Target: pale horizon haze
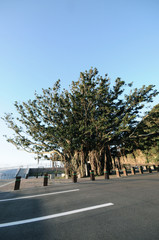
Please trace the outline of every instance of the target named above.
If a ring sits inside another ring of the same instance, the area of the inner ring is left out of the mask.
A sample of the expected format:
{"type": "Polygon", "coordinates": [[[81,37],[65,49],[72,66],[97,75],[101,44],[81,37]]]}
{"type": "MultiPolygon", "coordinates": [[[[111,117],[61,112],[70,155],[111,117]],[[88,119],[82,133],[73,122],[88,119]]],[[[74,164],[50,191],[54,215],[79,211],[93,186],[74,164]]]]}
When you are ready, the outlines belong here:
{"type": "MultiPolygon", "coordinates": [[[[144,85],[148,85],[153,84],[158,91],[159,88],[159,1],[155,0],[82,0],[78,1],[68,0],[22,0],[5,0],[0,0],[0,110],[0,117],[3,117],[5,112],[16,114],[14,106],[15,101],[22,102],[34,98],[35,91],[41,94],[42,88],[52,87],[55,82],[59,79],[61,80],[61,88],[68,88],[72,81],[78,80],[81,71],[89,70],[92,67],[98,69],[100,75],[107,73],[112,82],[119,77],[127,83],[133,82],[133,88],[140,88],[144,85]]],[[[17,150],[15,146],[7,142],[3,135],[12,136],[13,132],[7,128],[4,121],[0,118],[0,168],[7,167],[32,166],[36,164],[34,155],[17,150]]],[[[159,96],[157,96],[151,106],[152,107],[159,103],[159,96]]],[[[44,163],[40,162],[41,165],[50,166],[50,161],[44,163]]]]}

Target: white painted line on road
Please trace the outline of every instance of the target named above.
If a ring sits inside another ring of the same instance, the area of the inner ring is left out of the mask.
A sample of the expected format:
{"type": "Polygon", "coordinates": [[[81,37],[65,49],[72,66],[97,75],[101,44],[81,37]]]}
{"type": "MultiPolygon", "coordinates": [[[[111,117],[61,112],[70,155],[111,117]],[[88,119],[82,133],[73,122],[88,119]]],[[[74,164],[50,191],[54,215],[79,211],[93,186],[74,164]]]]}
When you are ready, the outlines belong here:
{"type": "Polygon", "coordinates": [[[11,181],[13,182],[10,182],[0,186],[1,187],[8,185],[16,181],[11,181]]]}
{"type": "Polygon", "coordinates": [[[56,192],[42,194],[27,196],[21,197],[8,199],[4,199],[0,200],[0,202],[14,201],[17,200],[25,199],[39,197],[47,196],[51,195],[55,195],[59,194],[72,192],[79,191],[79,189],[74,189],[72,190],[68,190],[56,192]]]}
{"type": "Polygon", "coordinates": [[[65,212],[61,213],[54,214],[46,216],[35,218],[24,220],[12,222],[0,224],[0,228],[13,226],[18,225],[29,223],[30,223],[46,220],[60,217],[74,214],[83,212],[97,209],[107,207],[114,205],[113,203],[104,203],[106,204],[97,205],[89,207],[79,209],[65,212]]]}

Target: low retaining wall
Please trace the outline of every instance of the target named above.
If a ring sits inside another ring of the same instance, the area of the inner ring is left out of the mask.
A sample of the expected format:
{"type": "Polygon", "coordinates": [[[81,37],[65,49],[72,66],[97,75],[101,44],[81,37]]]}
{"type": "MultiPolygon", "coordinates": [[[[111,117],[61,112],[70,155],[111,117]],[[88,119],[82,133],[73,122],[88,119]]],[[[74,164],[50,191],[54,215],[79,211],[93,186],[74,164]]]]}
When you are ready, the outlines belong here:
{"type": "Polygon", "coordinates": [[[28,173],[28,177],[35,176],[43,176],[45,173],[50,174],[62,173],[64,172],[64,168],[30,168],[28,173]]]}

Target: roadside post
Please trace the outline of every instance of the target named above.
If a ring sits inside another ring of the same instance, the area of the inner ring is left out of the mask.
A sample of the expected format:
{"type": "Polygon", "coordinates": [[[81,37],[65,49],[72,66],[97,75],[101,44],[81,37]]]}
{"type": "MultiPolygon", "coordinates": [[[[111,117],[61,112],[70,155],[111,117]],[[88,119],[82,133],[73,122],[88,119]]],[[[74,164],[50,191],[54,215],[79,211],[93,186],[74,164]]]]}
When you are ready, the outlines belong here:
{"type": "Polygon", "coordinates": [[[156,165],[153,165],[154,170],[157,170],[156,165]]]}
{"type": "Polygon", "coordinates": [[[123,170],[123,175],[126,176],[128,175],[126,167],[124,167],[123,170]]]}
{"type": "Polygon", "coordinates": [[[143,174],[143,167],[141,165],[139,168],[139,173],[142,174],[143,174]]]}
{"type": "Polygon", "coordinates": [[[72,177],[73,183],[76,183],[77,181],[77,172],[75,171],[72,172],[72,177]]]}
{"type": "Polygon", "coordinates": [[[150,166],[148,168],[148,172],[151,173],[152,173],[152,170],[150,166]]]}
{"type": "Polygon", "coordinates": [[[22,176],[17,176],[15,182],[14,190],[19,190],[20,189],[21,177],[22,176]]]}
{"type": "Polygon", "coordinates": [[[131,174],[134,175],[135,175],[135,168],[133,167],[131,167],[131,174]]]}
{"type": "Polygon", "coordinates": [[[118,168],[116,168],[116,176],[119,177],[120,177],[120,172],[118,168]]]}
{"type": "Polygon", "coordinates": [[[43,186],[48,186],[48,174],[46,172],[44,175],[44,181],[43,186]]]}
{"type": "Polygon", "coordinates": [[[109,179],[109,173],[105,168],[104,173],[104,179],[109,179]]]}
{"type": "Polygon", "coordinates": [[[95,170],[90,170],[90,178],[93,182],[95,180],[94,171],[95,170]]]}

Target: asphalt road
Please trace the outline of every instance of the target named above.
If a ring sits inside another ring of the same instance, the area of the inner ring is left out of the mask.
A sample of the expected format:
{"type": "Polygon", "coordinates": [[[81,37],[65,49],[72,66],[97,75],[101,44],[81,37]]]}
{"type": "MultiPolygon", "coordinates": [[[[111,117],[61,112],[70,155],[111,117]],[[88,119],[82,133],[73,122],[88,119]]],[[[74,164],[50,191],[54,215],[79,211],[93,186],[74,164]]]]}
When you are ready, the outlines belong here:
{"type": "Polygon", "coordinates": [[[89,181],[79,183],[59,184],[51,186],[18,191],[1,193],[0,196],[0,240],[52,240],[56,239],[61,240],[91,240],[110,239],[127,240],[131,239],[140,240],[159,240],[159,173],[152,174],[138,175],[117,179],[89,181]],[[110,206],[101,205],[111,203],[110,206]],[[62,191],[73,190],[75,191],[64,192],[62,191]],[[94,210],[89,208],[94,206],[94,210]],[[13,201],[12,198],[18,198],[13,201]]]}

